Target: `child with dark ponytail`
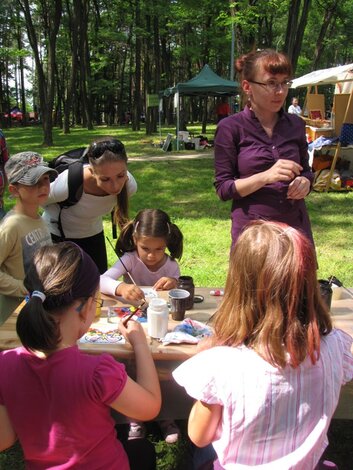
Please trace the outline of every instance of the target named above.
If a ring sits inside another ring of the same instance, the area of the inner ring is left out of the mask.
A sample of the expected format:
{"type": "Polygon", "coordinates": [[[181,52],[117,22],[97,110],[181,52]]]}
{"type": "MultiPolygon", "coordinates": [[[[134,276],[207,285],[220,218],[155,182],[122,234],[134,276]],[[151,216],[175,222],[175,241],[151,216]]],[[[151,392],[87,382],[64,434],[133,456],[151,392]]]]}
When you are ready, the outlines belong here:
{"type": "MultiPolygon", "coordinates": [[[[86,332],[94,319],[99,291],[99,271],[92,259],[73,242],[64,242],[56,245],[43,247],[37,251],[24,282],[30,294],[30,298],[19,314],[17,321],[17,332],[24,347],[0,353],[0,451],[12,445],[18,437],[23,449],[27,468],[45,469],[49,468],[130,469],[128,457],[120,441],[116,438],[115,423],[111,415],[111,408],[136,419],[151,420],[158,414],[161,403],[159,382],[143,329],[139,323],[130,320],[126,325],[120,324],[119,329],[134,349],[138,373],[136,382],[127,376],[124,366],[108,354],[94,355],[83,354],[77,347],[77,340],[86,332]]],[[[144,462],[150,458],[144,454],[144,462]]]]}

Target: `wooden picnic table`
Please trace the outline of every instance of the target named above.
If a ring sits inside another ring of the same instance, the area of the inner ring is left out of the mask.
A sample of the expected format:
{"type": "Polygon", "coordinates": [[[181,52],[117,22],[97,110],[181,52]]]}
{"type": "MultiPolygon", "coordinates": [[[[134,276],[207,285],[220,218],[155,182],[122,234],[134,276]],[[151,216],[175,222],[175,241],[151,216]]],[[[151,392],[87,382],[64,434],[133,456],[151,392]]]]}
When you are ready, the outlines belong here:
{"type": "MultiPolygon", "coordinates": [[[[181,363],[196,353],[196,346],[188,344],[174,344],[164,345],[156,339],[148,338],[150,348],[158,373],[162,389],[163,405],[158,419],[187,419],[193,401],[186,394],[183,388],[177,385],[172,378],[172,371],[181,363]]],[[[108,352],[121,362],[125,364],[129,375],[134,376],[135,372],[135,366],[133,350],[129,343],[121,344],[106,344],[78,343],[81,350],[91,354],[99,354],[103,352],[108,352]]],[[[351,296],[342,290],[340,300],[333,300],[331,310],[334,326],[343,329],[353,337],[353,288],[351,296]]],[[[207,322],[217,309],[223,297],[209,295],[212,288],[195,288],[195,295],[201,295],[205,298],[202,303],[194,304],[194,308],[186,312],[186,317],[203,322],[207,322]]],[[[11,349],[19,346],[20,342],[17,336],[15,326],[18,312],[16,310],[0,328],[0,350],[11,349]]],[[[342,388],[340,400],[334,418],[353,419],[353,381],[342,388]]],[[[104,302],[100,319],[91,326],[96,327],[107,324],[107,314],[109,306],[120,306],[124,304],[116,300],[103,295],[104,302]]],[[[169,319],[168,331],[172,330],[178,322],[169,319]]],[[[159,292],[159,296],[167,299],[168,292],[159,292]]],[[[145,323],[146,332],[147,335],[147,324],[145,323]]]]}

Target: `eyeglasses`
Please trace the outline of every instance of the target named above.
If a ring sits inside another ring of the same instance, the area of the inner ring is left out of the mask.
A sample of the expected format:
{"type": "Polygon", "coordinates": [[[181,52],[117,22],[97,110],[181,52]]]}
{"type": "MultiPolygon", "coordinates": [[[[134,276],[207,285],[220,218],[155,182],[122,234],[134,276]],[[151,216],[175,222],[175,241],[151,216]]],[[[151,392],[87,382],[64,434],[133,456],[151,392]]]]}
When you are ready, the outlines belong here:
{"type": "Polygon", "coordinates": [[[101,308],[103,306],[104,300],[99,298],[93,298],[93,301],[96,302],[97,307],[101,308]]]}
{"type": "Polygon", "coordinates": [[[105,141],[93,142],[90,147],[90,149],[88,153],[90,158],[97,159],[101,157],[104,153],[104,152],[108,150],[115,154],[125,153],[125,149],[124,145],[121,141],[114,139],[113,140],[105,141]]]}
{"type": "Polygon", "coordinates": [[[251,80],[249,80],[249,82],[263,86],[268,90],[266,91],[275,92],[276,92],[280,90],[280,89],[284,90],[288,90],[288,88],[290,88],[292,84],[292,80],[286,80],[282,82],[278,82],[274,80],[269,80],[269,81],[265,83],[251,80]]]}

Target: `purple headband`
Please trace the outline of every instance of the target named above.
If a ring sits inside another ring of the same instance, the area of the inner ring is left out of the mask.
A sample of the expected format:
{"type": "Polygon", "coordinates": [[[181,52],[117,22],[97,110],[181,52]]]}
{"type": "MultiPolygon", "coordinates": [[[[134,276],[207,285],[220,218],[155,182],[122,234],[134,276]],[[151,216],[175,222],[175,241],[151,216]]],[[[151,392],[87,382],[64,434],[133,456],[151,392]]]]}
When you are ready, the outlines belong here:
{"type": "Polygon", "coordinates": [[[74,282],[71,289],[64,294],[51,296],[44,293],[43,287],[32,292],[29,299],[37,297],[41,299],[45,309],[52,310],[71,304],[75,300],[81,298],[87,298],[93,295],[95,291],[99,286],[100,274],[96,265],[90,256],[75,243],[70,241],[64,243],[73,245],[78,251],[80,255],[80,262],[74,282]]]}
{"type": "Polygon", "coordinates": [[[99,285],[100,275],[98,268],[90,256],[76,244],[73,242],[65,242],[70,243],[76,247],[79,251],[81,256],[81,259],[77,275],[71,290],[57,298],[48,296],[44,302],[47,309],[56,308],[61,305],[67,305],[79,298],[87,298],[93,295],[94,292],[99,285]]]}
{"type": "Polygon", "coordinates": [[[78,298],[92,296],[92,295],[99,285],[100,275],[99,271],[96,265],[90,256],[83,250],[77,245],[81,253],[81,261],[77,276],[71,290],[71,299],[74,300],[78,298]]]}

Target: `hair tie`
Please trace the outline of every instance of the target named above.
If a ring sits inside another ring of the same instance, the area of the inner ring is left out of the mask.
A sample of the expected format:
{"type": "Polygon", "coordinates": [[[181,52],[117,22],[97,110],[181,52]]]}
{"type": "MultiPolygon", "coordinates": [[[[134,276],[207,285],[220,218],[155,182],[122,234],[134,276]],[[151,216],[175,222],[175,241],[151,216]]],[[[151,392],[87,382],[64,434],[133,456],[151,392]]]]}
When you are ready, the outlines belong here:
{"type": "Polygon", "coordinates": [[[169,222],[167,222],[168,234],[169,236],[171,234],[171,230],[169,222]]]}
{"type": "Polygon", "coordinates": [[[42,303],[46,300],[46,296],[43,292],[35,290],[35,291],[32,292],[31,297],[31,298],[33,297],[37,297],[41,299],[42,303]]]}

